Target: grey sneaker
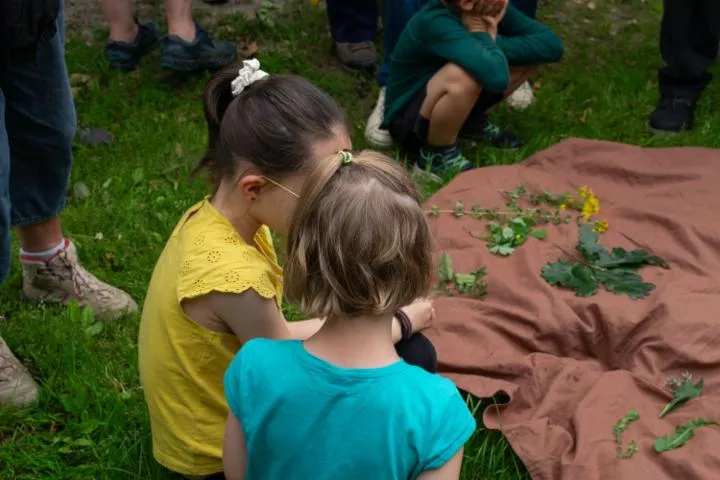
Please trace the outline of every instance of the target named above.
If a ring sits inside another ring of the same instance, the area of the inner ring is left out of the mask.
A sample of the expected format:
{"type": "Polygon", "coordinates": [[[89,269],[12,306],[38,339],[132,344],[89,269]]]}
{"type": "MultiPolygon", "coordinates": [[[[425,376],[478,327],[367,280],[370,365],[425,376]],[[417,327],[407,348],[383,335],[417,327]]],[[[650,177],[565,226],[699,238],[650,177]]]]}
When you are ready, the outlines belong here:
{"type": "Polygon", "coordinates": [[[27,258],[21,257],[23,273],[23,292],[26,299],[32,301],[66,304],[73,300],[82,306],[90,307],[99,321],[111,321],[124,314],[137,311],[138,307],[135,301],[125,292],[101,281],[82,267],[78,260],[75,247],[69,240],[67,248],[59,253],[48,261],[39,261],[27,258]]]}
{"type": "Polygon", "coordinates": [[[140,23],[136,21],[138,28],[138,33],[133,42],[125,42],[108,40],[105,50],[105,54],[109,62],[111,68],[116,68],[125,71],[133,70],[139,63],[143,56],[151,52],[158,45],[161,38],[158,24],[154,22],[140,23]]]}
{"type": "Polygon", "coordinates": [[[0,405],[18,408],[23,408],[32,405],[37,401],[39,390],[38,386],[24,366],[19,361],[14,355],[4,340],[0,336],[0,405]]]}
{"type": "Polygon", "coordinates": [[[378,55],[375,45],[371,40],[366,42],[350,43],[341,43],[335,42],[333,45],[334,52],[340,62],[351,68],[358,69],[367,69],[371,68],[376,64],[378,55]]]}
{"type": "Polygon", "coordinates": [[[216,40],[198,25],[196,23],[196,37],[192,42],[188,42],[177,36],[171,35],[166,38],[161,57],[161,67],[182,72],[193,72],[205,70],[214,70],[219,69],[237,60],[237,48],[233,42],[216,40]]]}

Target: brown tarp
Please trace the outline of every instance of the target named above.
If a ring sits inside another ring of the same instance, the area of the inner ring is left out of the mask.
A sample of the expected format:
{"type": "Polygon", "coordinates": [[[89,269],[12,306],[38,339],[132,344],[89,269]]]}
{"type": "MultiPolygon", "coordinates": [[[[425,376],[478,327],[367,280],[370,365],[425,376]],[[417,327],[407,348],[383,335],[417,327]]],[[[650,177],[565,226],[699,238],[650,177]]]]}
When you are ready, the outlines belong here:
{"type": "Polygon", "coordinates": [[[469,217],[456,218],[449,214],[430,218],[438,253],[448,251],[458,272],[470,272],[480,265],[487,266],[489,287],[486,299],[439,297],[436,301],[438,320],[429,335],[439,351],[440,373],[477,397],[490,397],[502,390],[512,399],[506,406],[487,408],[483,415],[486,426],[502,431],[535,480],[682,479],[720,479],[720,428],[701,427],[685,447],[662,454],[653,452],[653,439],[673,432],[675,426],[701,416],[720,421],[720,150],[695,148],[647,149],[605,142],[569,139],[517,165],[484,168],[461,174],[426,203],[451,210],[459,199],[466,205],[503,206],[499,192],[524,183],[529,191],[568,192],[587,184],[601,201],[600,217],[609,220],[610,228],[599,240],[608,247],[645,248],[669,261],[670,270],[646,266],[640,274],[658,287],[646,299],[634,300],[601,290],[597,295],[584,299],[546,283],[540,276],[541,267],[574,251],[578,232],[576,225],[550,226],[547,240],[531,239],[508,258],[490,255],[485,244],[467,232],[485,233],[485,224],[469,217]],[[685,370],[705,380],[704,394],[660,420],[658,415],[671,396],[664,384],[668,376],[677,376],[685,370]],[[640,448],[632,459],[617,460],[612,428],[630,410],[638,410],[641,418],[625,431],[624,440],[637,439],[640,448]]]}

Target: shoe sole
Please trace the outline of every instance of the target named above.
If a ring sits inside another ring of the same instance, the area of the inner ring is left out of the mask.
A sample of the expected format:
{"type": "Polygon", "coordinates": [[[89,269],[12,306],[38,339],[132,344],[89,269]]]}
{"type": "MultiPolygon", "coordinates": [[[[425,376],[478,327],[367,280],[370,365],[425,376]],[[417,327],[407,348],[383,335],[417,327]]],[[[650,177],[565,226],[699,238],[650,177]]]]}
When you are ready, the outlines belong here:
{"type": "Polygon", "coordinates": [[[5,401],[0,401],[0,405],[5,406],[10,406],[16,408],[26,408],[32,406],[37,403],[39,395],[39,388],[34,382],[32,383],[20,386],[14,390],[11,397],[5,401]]]}
{"type": "Polygon", "coordinates": [[[659,129],[652,127],[650,123],[647,123],[646,127],[650,133],[657,135],[664,136],[675,136],[683,132],[691,131],[691,129],[686,127],[681,128],[679,131],[665,130],[659,129]]]}

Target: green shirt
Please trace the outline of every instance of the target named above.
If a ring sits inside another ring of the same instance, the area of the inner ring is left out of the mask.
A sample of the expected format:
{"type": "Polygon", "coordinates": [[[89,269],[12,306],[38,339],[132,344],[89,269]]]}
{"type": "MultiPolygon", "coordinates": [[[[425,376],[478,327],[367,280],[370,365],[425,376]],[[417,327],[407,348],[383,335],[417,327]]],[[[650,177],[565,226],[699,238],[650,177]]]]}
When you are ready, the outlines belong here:
{"type": "Polygon", "coordinates": [[[509,86],[509,65],[526,66],[558,61],[563,56],[563,45],[559,37],[544,25],[528,17],[511,5],[498,27],[499,33],[495,42],[486,32],[470,33],[457,14],[453,12],[440,0],[431,0],[409,20],[399,39],[392,56],[387,84],[383,127],[387,128],[396,114],[423,89],[436,72],[449,62],[459,65],[477,80],[482,87],[491,92],[502,92],[509,86]]]}

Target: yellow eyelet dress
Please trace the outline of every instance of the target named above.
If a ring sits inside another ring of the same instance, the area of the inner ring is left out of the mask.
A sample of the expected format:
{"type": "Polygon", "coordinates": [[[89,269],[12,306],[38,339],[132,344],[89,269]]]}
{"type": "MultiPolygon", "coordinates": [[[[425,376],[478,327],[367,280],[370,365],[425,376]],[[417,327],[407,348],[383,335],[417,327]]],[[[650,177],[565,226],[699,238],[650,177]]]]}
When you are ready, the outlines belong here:
{"type": "Polygon", "coordinates": [[[256,247],[249,245],[238,235],[233,227],[210,203],[207,198],[188,210],[175,228],[158,261],[152,276],[143,310],[139,335],[139,362],[141,381],[151,420],[153,451],[156,460],[168,469],[186,475],[199,476],[222,472],[222,448],[225,422],[228,411],[223,388],[223,374],[241,345],[234,335],[210,331],[187,318],[181,306],[182,300],[194,298],[213,292],[240,293],[252,289],[265,298],[274,298],[280,307],[282,296],[282,271],[278,264],[269,230],[262,226],[255,238],[256,247]]]}

